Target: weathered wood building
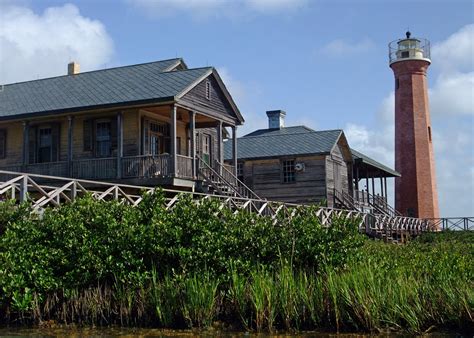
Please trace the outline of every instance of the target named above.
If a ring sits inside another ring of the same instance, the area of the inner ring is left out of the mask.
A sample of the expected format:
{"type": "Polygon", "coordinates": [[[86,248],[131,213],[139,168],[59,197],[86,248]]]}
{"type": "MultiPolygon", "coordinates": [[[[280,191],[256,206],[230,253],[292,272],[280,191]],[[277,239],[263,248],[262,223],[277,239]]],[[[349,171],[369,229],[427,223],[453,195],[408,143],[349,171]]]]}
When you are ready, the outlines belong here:
{"type": "Polygon", "coordinates": [[[69,64],[68,75],[5,85],[0,88],[0,169],[5,170],[86,179],[116,181],[123,183],[146,185],[162,185],[194,189],[199,181],[204,181],[207,177],[199,177],[199,168],[206,167],[204,174],[223,171],[215,166],[223,163],[223,138],[226,126],[233,131],[233,140],[236,141],[236,129],[244,120],[217,71],[211,67],[189,69],[181,58],[80,73],[76,63],[69,64]]]}
{"type": "MultiPolygon", "coordinates": [[[[398,176],[397,172],[363,154],[351,149],[342,130],[334,130],[316,131],[304,126],[284,127],[285,111],[278,110],[266,112],[269,119],[269,128],[257,130],[238,139],[237,144],[237,155],[238,159],[237,170],[238,177],[259,196],[272,200],[299,203],[315,203],[325,201],[329,207],[341,207],[360,209],[379,206],[387,210],[387,178],[398,176]],[[365,183],[364,189],[358,188],[365,183]]],[[[232,146],[230,142],[225,142],[225,159],[229,162],[232,158],[232,146]]]]}

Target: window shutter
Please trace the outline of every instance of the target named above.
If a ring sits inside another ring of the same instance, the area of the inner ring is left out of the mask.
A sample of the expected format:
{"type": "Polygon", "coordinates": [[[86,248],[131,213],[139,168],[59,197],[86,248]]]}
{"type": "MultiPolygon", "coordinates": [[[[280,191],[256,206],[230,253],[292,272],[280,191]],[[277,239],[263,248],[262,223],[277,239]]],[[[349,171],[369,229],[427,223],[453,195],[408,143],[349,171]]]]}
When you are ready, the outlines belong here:
{"type": "Polygon", "coordinates": [[[0,158],[2,158],[2,159],[6,157],[6,130],[0,130],[0,158]]]}
{"type": "Polygon", "coordinates": [[[28,155],[28,163],[31,164],[36,163],[37,159],[36,160],[37,149],[36,151],[37,139],[37,127],[33,126],[29,126],[29,134],[28,155]]]}
{"type": "Polygon", "coordinates": [[[110,124],[111,128],[110,132],[111,140],[111,148],[112,150],[117,149],[118,142],[117,133],[117,118],[115,117],[111,119],[110,124]]]}
{"type": "Polygon", "coordinates": [[[52,123],[51,126],[51,136],[52,146],[51,161],[54,162],[59,161],[60,138],[60,124],[58,123],[52,123]]]}
{"type": "Polygon", "coordinates": [[[83,145],[84,151],[92,151],[93,149],[93,121],[92,119],[88,119],[83,121],[83,145]]]}

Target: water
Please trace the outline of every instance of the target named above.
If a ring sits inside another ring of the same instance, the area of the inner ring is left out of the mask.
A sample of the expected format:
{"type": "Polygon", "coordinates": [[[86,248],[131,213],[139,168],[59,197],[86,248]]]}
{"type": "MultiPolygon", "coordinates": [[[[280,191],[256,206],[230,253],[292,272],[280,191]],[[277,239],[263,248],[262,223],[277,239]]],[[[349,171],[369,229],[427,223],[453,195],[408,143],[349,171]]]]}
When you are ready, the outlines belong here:
{"type": "MultiPolygon", "coordinates": [[[[55,327],[0,327],[0,337],[13,336],[30,336],[41,337],[62,336],[85,337],[83,336],[108,337],[112,336],[133,337],[230,337],[250,337],[273,338],[294,337],[307,338],[311,337],[324,338],[334,337],[355,338],[361,338],[378,336],[381,337],[413,337],[413,335],[403,334],[387,333],[376,335],[364,333],[355,334],[351,333],[340,334],[323,332],[278,333],[271,334],[267,333],[227,332],[216,330],[208,330],[204,331],[194,330],[169,330],[146,328],[101,327],[86,327],[64,326],[55,327]]],[[[430,333],[427,337],[460,337],[455,333],[430,333]]]]}

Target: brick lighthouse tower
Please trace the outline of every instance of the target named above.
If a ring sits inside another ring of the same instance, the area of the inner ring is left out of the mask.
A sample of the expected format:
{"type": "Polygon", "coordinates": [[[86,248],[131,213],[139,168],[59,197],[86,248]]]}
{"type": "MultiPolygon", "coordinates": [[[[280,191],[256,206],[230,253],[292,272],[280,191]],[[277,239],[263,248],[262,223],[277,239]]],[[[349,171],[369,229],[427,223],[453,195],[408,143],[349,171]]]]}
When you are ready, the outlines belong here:
{"type": "Polygon", "coordinates": [[[395,179],[395,208],[405,216],[424,218],[438,218],[439,214],[431,127],[429,111],[427,84],[427,69],[431,63],[430,56],[430,45],[427,39],[411,38],[411,32],[406,32],[406,38],[391,42],[389,46],[389,53],[390,65],[395,75],[395,169],[401,173],[401,177],[395,179]]]}

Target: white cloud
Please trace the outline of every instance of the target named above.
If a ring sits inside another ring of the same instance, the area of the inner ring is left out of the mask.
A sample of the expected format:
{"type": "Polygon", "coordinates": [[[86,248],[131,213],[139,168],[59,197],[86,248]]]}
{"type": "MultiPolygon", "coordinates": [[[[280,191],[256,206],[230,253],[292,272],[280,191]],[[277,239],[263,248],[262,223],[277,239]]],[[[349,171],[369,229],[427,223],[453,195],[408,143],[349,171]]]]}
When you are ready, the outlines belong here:
{"type": "Polygon", "coordinates": [[[148,15],[160,17],[169,16],[176,14],[188,14],[194,17],[201,18],[225,16],[228,17],[236,16],[246,12],[256,12],[262,14],[269,14],[279,12],[285,12],[295,10],[301,8],[309,2],[308,0],[231,0],[227,1],[219,0],[124,0],[127,2],[145,11],[148,15]]]}
{"type": "MultiPolygon", "coordinates": [[[[441,216],[474,216],[474,136],[474,68],[473,64],[474,56],[473,40],[474,25],[467,25],[443,41],[435,44],[433,50],[433,67],[439,67],[440,71],[429,94],[435,156],[437,183],[441,216]]],[[[394,96],[393,92],[382,100],[381,106],[375,117],[375,127],[371,128],[362,125],[348,124],[345,129],[350,146],[361,151],[381,162],[393,166],[394,158],[394,96]]]]}
{"type": "Polygon", "coordinates": [[[434,44],[432,50],[433,66],[442,68],[442,71],[451,71],[454,69],[461,72],[470,71],[474,68],[474,60],[473,56],[474,52],[474,24],[470,24],[465,26],[455,33],[450,36],[445,40],[434,44]]]}
{"type": "Polygon", "coordinates": [[[59,7],[51,7],[39,14],[26,7],[8,4],[8,2],[0,3],[0,83],[8,83],[66,74],[67,70],[67,63],[73,60],[80,63],[82,71],[94,69],[110,61],[113,51],[113,43],[102,22],[82,16],[77,7],[69,4],[59,7]]]}
{"type": "Polygon", "coordinates": [[[245,94],[245,85],[241,82],[232,77],[230,73],[227,68],[223,67],[218,67],[217,70],[219,74],[227,89],[238,106],[240,101],[244,100],[245,94]]]}
{"type": "Polygon", "coordinates": [[[330,42],[321,49],[322,53],[327,55],[340,57],[354,54],[365,53],[373,49],[375,45],[371,39],[366,37],[359,41],[355,42],[351,42],[341,39],[337,39],[330,42]]]}
{"type": "MultiPolygon", "coordinates": [[[[451,115],[474,115],[474,72],[462,73],[455,71],[450,73],[444,72],[439,75],[432,90],[430,90],[430,101],[432,114],[446,117],[451,115]]],[[[474,56],[473,52],[470,57],[474,56]]]]}

